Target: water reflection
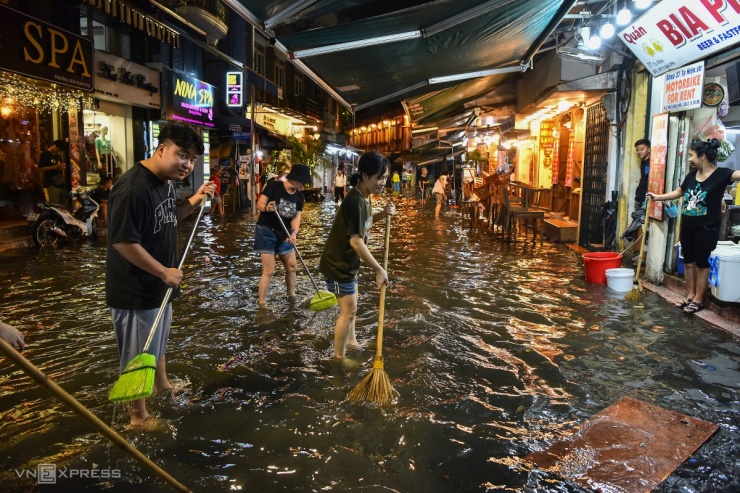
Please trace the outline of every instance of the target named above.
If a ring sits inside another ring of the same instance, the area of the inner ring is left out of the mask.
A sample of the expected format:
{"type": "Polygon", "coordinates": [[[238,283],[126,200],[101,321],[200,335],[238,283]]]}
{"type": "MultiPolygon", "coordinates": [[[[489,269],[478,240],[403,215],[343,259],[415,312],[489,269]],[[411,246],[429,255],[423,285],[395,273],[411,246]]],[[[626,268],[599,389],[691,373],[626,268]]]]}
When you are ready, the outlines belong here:
{"type": "MultiPolygon", "coordinates": [[[[168,358],[169,373],[184,391],[175,397],[153,396],[150,408],[163,425],[147,434],[122,431],[146,454],[194,490],[310,491],[580,491],[576,486],[529,470],[519,460],[625,395],[720,424],[721,430],[657,491],[731,491],[739,488],[740,464],[727,459],[740,444],[738,429],[739,345],[730,336],[683,316],[656,295],[646,294],[637,305],[583,282],[580,256],[563,246],[527,241],[510,244],[461,230],[457,211],[446,211],[439,222],[433,219],[433,204],[421,211],[414,203],[400,198],[393,225],[389,264],[392,283],[386,299],[384,348],[385,368],[401,397],[391,410],[349,405],[343,399],[372,366],[379,299],[370,270],[361,271],[357,333],[364,347],[353,355],[363,366],[351,372],[331,364],[335,309],[313,313],[304,305],[314,289],[304,271],[298,274],[299,303],[288,304],[279,271],[273,280],[269,310],[256,310],[260,260],[251,252],[254,221],[248,216],[231,216],[225,222],[204,217],[186,265],[182,297],[176,302],[168,358]]],[[[117,355],[103,288],[104,252],[100,245],[82,244],[56,250],[11,252],[0,256],[3,279],[0,314],[25,332],[29,359],[117,430],[125,430],[126,414],[105,399],[117,375],[117,355]]],[[[4,491],[28,491],[36,482],[19,480],[13,469],[34,468],[39,462],[81,468],[94,464],[123,471],[119,481],[69,481],[68,489],[129,491],[154,482],[147,472],[91,431],[90,427],[3,360],[0,364],[0,408],[2,412],[0,480],[4,491]]],[[[314,275],[335,209],[331,201],[306,206],[299,249],[314,275]]],[[[373,251],[382,252],[383,233],[379,227],[370,239],[373,251]]]]}

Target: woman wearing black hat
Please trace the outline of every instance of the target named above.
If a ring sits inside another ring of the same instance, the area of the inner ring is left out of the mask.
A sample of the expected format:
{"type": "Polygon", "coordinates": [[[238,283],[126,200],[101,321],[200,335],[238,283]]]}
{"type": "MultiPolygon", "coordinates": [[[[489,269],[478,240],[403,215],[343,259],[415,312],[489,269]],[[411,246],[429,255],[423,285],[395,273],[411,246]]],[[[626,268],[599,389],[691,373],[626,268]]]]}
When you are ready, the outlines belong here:
{"type": "Polygon", "coordinates": [[[294,298],[296,289],[296,274],[297,266],[294,246],[300,226],[301,215],[304,202],[304,197],[300,190],[311,181],[310,170],[305,164],[294,164],[284,181],[274,180],[268,181],[257,203],[256,207],[261,213],[255,226],[254,250],[261,254],[262,270],[258,292],[258,302],[260,307],[265,307],[271,279],[275,268],[275,254],[279,256],[285,267],[285,278],[288,296],[294,298]],[[280,223],[280,219],[291,234],[287,237],[280,223]],[[280,218],[273,212],[278,211],[280,218]]]}

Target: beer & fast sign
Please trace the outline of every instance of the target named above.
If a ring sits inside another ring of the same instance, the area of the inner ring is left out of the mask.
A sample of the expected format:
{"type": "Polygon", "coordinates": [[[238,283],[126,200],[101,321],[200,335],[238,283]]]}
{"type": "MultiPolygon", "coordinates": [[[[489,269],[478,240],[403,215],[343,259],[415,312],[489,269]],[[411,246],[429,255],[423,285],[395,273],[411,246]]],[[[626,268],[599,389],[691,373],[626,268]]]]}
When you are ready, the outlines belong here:
{"type": "Polygon", "coordinates": [[[61,29],[53,25],[41,21],[4,6],[0,5],[0,54],[0,68],[18,74],[48,81],[86,91],[92,90],[94,70],[93,63],[93,44],[91,40],[61,29]]]}
{"type": "Polygon", "coordinates": [[[663,0],[638,19],[619,34],[622,40],[654,76],[658,76],[719,51],[740,43],[740,0],[663,0]]]}

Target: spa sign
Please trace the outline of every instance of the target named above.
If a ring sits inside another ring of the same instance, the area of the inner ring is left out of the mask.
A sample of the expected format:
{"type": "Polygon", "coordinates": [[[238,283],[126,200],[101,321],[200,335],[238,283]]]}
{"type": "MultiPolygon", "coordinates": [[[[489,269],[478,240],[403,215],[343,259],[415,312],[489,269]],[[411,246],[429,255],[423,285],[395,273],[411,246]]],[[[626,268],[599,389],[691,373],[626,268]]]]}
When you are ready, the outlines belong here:
{"type": "Polygon", "coordinates": [[[0,5],[0,54],[0,68],[14,73],[55,83],[86,91],[93,90],[93,42],[88,39],[35,19],[13,9],[0,5]]]}
{"type": "Polygon", "coordinates": [[[650,72],[654,76],[660,75],[740,43],[740,2],[736,0],[663,0],[622,31],[618,35],[650,72]]]}
{"type": "Polygon", "coordinates": [[[215,87],[194,78],[170,71],[168,94],[169,103],[166,108],[166,119],[173,120],[210,127],[214,127],[215,112],[214,101],[215,87]]]}

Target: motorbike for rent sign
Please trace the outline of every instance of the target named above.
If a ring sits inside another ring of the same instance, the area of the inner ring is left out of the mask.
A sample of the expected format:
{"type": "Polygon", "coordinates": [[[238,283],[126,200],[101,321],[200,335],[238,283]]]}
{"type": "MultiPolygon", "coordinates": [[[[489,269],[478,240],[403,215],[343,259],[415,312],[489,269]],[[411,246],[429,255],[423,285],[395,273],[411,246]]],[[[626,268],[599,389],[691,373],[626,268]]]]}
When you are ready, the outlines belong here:
{"type": "Polygon", "coordinates": [[[701,107],[702,101],[704,74],[704,62],[701,61],[665,74],[662,107],[661,111],[682,111],[701,107]]]}
{"type": "Polygon", "coordinates": [[[740,0],[663,0],[618,34],[622,40],[655,77],[740,43],[740,0]]]}

